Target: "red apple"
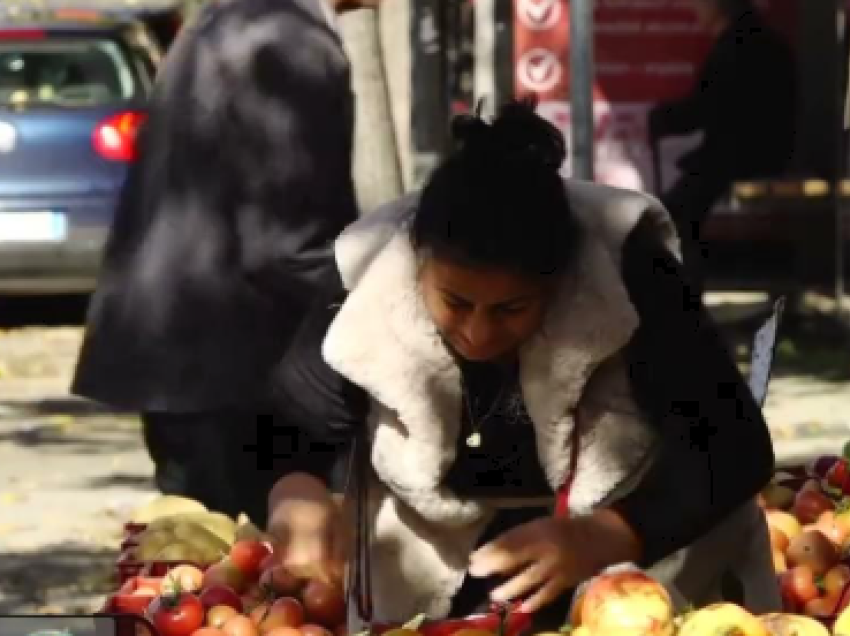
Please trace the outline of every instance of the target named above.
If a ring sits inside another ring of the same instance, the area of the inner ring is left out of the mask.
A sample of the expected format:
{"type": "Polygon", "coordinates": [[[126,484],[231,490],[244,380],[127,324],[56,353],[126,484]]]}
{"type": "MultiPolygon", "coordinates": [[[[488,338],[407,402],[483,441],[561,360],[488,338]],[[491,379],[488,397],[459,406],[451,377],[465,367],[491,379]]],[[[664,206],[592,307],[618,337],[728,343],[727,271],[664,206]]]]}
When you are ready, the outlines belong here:
{"type": "Polygon", "coordinates": [[[212,585],[203,590],[199,598],[204,607],[208,609],[217,606],[223,605],[228,606],[241,613],[243,610],[243,604],[238,594],[232,588],[222,585],[212,585]]]}
{"type": "Polygon", "coordinates": [[[836,509],[834,502],[821,492],[817,492],[810,490],[800,491],[795,499],[793,509],[793,513],[802,524],[811,524],[816,522],[823,512],[836,509]]]}
{"type": "Polygon", "coordinates": [[[674,608],[669,595],[662,585],[644,573],[636,571],[626,571],[614,573],[603,574],[592,581],[585,591],[581,604],[581,625],[585,627],[593,634],[612,634],[670,635],[674,629],[674,608]]]}
{"type": "Polygon", "coordinates": [[[329,630],[322,626],[313,624],[307,624],[302,626],[301,626],[300,630],[303,636],[334,636],[329,630]]]}
{"type": "Polygon", "coordinates": [[[301,596],[308,618],[315,623],[332,628],[345,621],[347,612],[344,593],[342,589],[317,579],[309,580],[302,592],[301,596]]]}
{"type": "Polygon", "coordinates": [[[230,588],[238,594],[241,594],[247,587],[248,582],[244,574],[237,568],[233,564],[227,557],[221,561],[213,565],[204,573],[203,586],[204,589],[214,586],[225,586],[230,588]]]}
{"type": "Polygon", "coordinates": [[[232,563],[244,574],[250,578],[255,578],[260,574],[263,561],[272,554],[271,550],[265,543],[255,540],[242,540],[236,542],[231,548],[229,555],[232,563]]]}
{"type": "Polygon", "coordinates": [[[792,568],[780,576],[780,586],[783,591],[783,596],[794,602],[795,606],[802,606],[819,596],[819,591],[816,584],[814,574],[811,568],[803,565],[792,568]]]}
{"type": "Polygon", "coordinates": [[[264,571],[260,577],[260,586],[265,590],[270,590],[275,594],[279,596],[295,596],[298,592],[301,586],[301,582],[284,567],[278,565],[264,571]]]}

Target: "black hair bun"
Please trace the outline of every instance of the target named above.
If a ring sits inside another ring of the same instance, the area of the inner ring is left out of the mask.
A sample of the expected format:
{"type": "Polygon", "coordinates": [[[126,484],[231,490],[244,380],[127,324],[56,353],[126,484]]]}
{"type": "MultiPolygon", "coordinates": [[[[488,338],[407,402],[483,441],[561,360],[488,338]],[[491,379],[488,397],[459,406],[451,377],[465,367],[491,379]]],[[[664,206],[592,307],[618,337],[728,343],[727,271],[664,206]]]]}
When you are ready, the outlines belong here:
{"type": "Polygon", "coordinates": [[[486,144],[490,130],[490,125],[476,114],[464,114],[453,118],[451,130],[453,139],[463,147],[472,146],[478,147],[486,144]]]}
{"type": "Polygon", "coordinates": [[[452,136],[466,151],[477,154],[481,153],[493,160],[516,165],[523,165],[547,171],[558,172],[566,159],[567,145],[563,135],[555,126],[536,113],[536,98],[528,98],[510,102],[503,106],[494,122],[490,125],[480,115],[480,105],[475,114],[466,114],[455,118],[452,124],[452,136]]]}

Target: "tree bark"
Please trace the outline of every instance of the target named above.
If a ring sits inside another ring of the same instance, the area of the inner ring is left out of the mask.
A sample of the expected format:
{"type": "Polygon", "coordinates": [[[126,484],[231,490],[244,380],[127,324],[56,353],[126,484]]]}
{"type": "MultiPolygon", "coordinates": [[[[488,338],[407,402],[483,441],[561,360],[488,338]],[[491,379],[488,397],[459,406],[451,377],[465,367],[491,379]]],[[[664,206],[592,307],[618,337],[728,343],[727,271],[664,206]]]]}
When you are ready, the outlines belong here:
{"type": "Polygon", "coordinates": [[[356,119],[354,165],[354,173],[361,213],[367,214],[379,206],[400,196],[404,190],[404,186],[388,83],[384,67],[383,48],[380,36],[378,13],[372,10],[364,10],[347,14],[340,19],[340,26],[345,44],[352,66],[352,85],[356,98],[356,119]]]}

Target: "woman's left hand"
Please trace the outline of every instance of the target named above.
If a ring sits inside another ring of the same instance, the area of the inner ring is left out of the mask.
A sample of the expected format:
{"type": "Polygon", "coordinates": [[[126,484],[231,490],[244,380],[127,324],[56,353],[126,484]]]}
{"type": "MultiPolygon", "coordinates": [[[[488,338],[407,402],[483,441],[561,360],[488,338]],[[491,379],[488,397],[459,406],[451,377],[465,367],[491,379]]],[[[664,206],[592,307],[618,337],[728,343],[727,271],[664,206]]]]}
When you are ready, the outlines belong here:
{"type": "Polygon", "coordinates": [[[568,519],[549,517],[538,519],[510,530],[472,554],[469,573],[473,576],[514,575],[491,593],[493,601],[508,601],[524,598],[521,611],[534,612],[555,600],[558,596],[589,578],[608,565],[638,560],[640,550],[638,540],[617,512],[602,510],[588,516],[568,519]]]}

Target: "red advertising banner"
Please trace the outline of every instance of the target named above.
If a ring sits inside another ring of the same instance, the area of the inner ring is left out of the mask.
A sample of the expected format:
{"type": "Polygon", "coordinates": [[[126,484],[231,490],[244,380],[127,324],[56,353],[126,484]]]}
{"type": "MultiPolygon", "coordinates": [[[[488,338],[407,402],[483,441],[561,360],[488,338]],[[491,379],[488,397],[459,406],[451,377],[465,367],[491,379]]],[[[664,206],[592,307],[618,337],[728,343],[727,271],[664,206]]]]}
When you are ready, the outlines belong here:
{"type": "MultiPolygon", "coordinates": [[[[654,190],[646,127],[647,112],[655,103],[682,97],[692,88],[701,65],[713,43],[712,37],[700,27],[692,8],[692,0],[595,0],[594,19],[595,58],[596,176],[598,181],[612,185],[647,190],[654,190]]],[[[540,111],[569,134],[569,0],[514,0],[515,93],[520,96],[536,92],[541,102],[540,111]]],[[[795,37],[796,0],[755,0],[770,22],[793,41],[795,37]]],[[[675,160],[699,141],[697,137],[667,140],[662,149],[662,173],[666,185],[676,178],[675,160]]]]}

